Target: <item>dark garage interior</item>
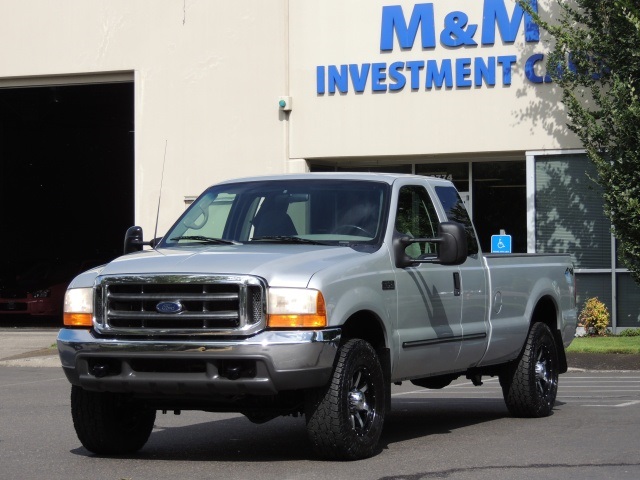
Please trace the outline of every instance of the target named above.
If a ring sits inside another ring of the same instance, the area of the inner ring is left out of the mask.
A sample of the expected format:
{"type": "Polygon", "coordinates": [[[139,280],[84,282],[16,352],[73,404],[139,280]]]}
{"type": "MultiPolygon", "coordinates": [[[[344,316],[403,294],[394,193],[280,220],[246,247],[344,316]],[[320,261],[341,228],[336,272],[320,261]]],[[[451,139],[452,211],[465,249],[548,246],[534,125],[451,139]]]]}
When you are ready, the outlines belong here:
{"type": "Polygon", "coordinates": [[[133,82],[0,89],[0,282],[0,322],[13,315],[50,316],[59,317],[59,311],[32,311],[20,302],[22,298],[37,295],[57,304],[62,298],[53,285],[66,285],[78,271],[106,262],[121,253],[125,230],[134,223],[134,117],[133,82]]]}

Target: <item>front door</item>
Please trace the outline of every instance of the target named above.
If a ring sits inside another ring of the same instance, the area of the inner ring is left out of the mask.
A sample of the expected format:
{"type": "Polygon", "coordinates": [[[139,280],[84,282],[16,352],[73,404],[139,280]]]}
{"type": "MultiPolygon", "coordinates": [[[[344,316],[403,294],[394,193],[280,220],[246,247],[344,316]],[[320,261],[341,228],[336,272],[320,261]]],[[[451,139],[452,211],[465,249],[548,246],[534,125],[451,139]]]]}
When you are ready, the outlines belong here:
{"type": "MultiPolygon", "coordinates": [[[[455,287],[460,281],[460,269],[456,266],[445,266],[432,263],[422,263],[409,267],[396,269],[396,276],[398,296],[398,332],[400,348],[398,366],[393,373],[394,378],[407,378],[423,376],[427,372],[433,374],[454,371],[462,342],[461,318],[462,314],[462,298],[455,287]]],[[[433,238],[437,236],[439,220],[435,208],[425,187],[418,184],[407,184],[399,188],[395,225],[396,234],[407,235],[416,238],[433,238]]],[[[437,257],[437,244],[430,242],[418,242],[407,247],[406,253],[417,261],[437,257]]]]}

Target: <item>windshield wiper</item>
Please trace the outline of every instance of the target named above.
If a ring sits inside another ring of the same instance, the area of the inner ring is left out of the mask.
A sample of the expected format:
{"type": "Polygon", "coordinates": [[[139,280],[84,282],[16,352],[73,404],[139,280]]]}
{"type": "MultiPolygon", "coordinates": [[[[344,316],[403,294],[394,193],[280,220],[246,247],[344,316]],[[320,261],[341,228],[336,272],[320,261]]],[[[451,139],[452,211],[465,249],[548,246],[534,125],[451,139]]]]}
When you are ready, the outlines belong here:
{"type": "Polygon", "coordinates": [[[273,236],[266,236],[254,237],[251,241],[263,241],[267,242],[288,243],[300,243],[318,245],[331,245],[327,243],[295,236],[283,236],[275,235],[273,236]]]}
{"type": "Polygon", "coordinates": [[[203,236],[195,236],[179,236],[170,238],[171,241],[186,240],[191,240],[214,244],[237,245],[241,244],[235,241],[203,236]]]}

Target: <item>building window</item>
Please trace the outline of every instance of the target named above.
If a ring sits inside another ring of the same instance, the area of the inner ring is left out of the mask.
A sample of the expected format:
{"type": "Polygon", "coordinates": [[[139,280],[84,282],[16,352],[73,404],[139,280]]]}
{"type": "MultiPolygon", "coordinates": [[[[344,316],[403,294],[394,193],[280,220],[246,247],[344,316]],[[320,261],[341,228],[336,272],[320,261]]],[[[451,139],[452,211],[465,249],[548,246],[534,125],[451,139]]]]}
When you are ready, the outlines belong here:
{"type": "Polygon", "coordinates": [[[621,273],[617,275],[617,298],[617,326],[627,328],[640,328],[640,287],[634,281],[629,273],[621,273]]]}
{"type": "Polygon", "coordinates": [[[460,193],[464,193],[469,192],[469,165],[468,161],[463,163],[447,163],[425,164],[416,164],[415,169],[415,173],[419,175],[431,176],[448,180],[452,182],[460,193]]]}
{"type": "Polygon", "coordinates": [[[601,188],[592,179],[598,176],[592,163],[583,155],[563,155],[536,158],[536,196],[535,200],[536,216],[536,252],[567,253],[571,254],[576,267],[580,269],[611,269],[611,242],[610,223],[604,215],[604,208],[601,188]]]}
{"type": "Polygon", "coordinates": [[[597,177],[596,169],[585,154],[535,155],[535,239],[536,253],[570,253],[576,269],[578,310],[581,310],[586,300],[595,296],[604,303],[612,314],[612,325],[616,330],[628,327],[640,327],[640,288],[634,282],[626,269],[619,267],[613,247],[614,241],[611,232],[611,224],[605,215],[601,188],[593,179],[597,177]]]}
{"type": "Polygon", "coordinates": [[[376,173],[385,173],[408,174],[412,174],[412,165],[410,164],[364,166],[360,165],[342,166],[330,165],[319,163],[309,163],[309,172],[353,172],[376,173]]]}

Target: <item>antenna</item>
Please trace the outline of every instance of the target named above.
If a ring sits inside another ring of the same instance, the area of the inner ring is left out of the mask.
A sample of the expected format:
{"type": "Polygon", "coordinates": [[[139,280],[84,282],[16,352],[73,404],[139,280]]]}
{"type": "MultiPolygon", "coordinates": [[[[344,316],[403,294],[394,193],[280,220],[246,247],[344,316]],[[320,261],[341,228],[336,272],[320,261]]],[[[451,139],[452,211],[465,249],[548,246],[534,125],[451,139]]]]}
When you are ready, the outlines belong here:
{"type": "Polygon", "coordinates": [[[163,183],[164,171],[166,160],[167,144],[168,140],[165,140],[165,145],[163,161],[161,176],[160,190],[159,191],[157,211],[156,222],[155,226],[154,235],[151,241],[153,243],[152,247],[155,248],[155,239],[157,238],[157,234],[159,219],[160,206],[162,189],[163,183]]]}

